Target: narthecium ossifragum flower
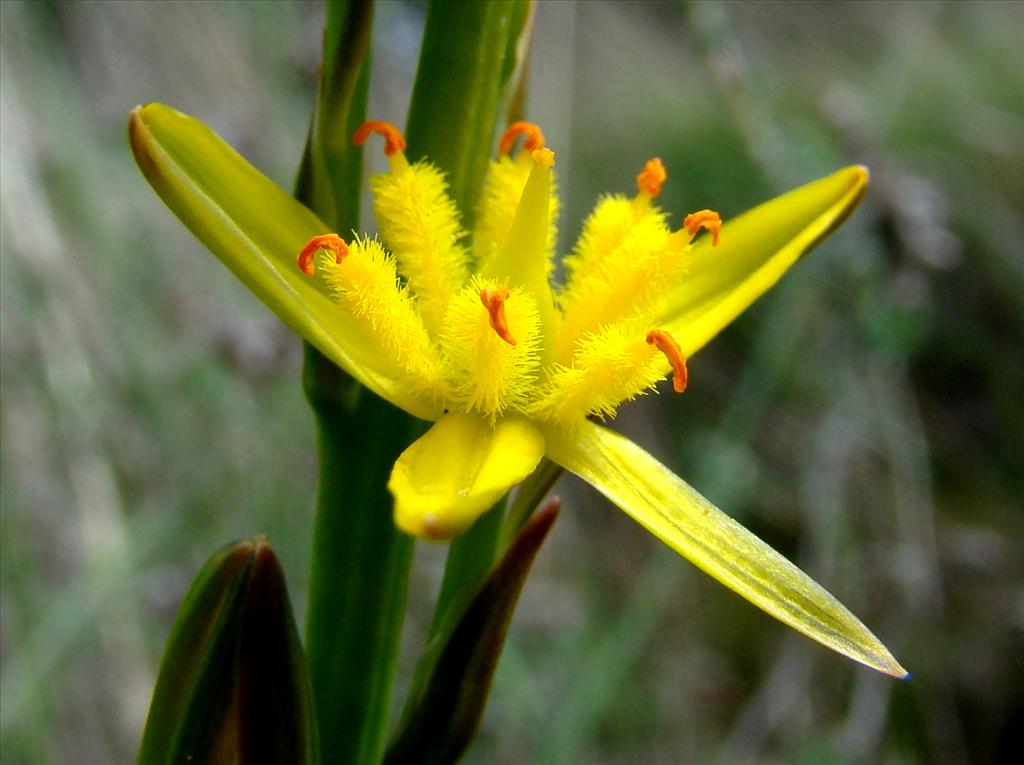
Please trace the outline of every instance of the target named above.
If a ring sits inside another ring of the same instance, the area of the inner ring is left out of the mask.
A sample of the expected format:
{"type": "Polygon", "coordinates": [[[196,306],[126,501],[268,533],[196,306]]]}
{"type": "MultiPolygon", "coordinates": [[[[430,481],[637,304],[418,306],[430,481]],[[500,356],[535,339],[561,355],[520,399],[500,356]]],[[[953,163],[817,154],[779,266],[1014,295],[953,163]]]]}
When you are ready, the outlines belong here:
{"type": "Polygon", "coordinates": [[[685,390],[687,375],[684,352],[670,331],[655,324],[667,286],[685,275],[686,255],[698,230],[707,229],[717,243],[722,221],[709,209],[686,217],[682,230],[671,232],[665,213],[652,203],[667,175],[660,159],[651,159],[638,175],[636,196],[605,196],[588,219],[574,252],[566,261],[566,282],[557,293],[550,288],[558,202],[552,176],[555,157],[535,124],[512,124],[500,142],[502,156],[490,166],[481,197],[476,228],[469,243],[440,171],[427,161],[408,163],[401,134],[390,124],[370,121],[354,135],[360,145],[373,131],[383,135],[391,172],[370,178],[381,239],[355,238],[349,245],[334,233],[315,237],[299,252],[298,265],[306,274],[322,273],[342,311],[356,318],[363,336],[376,346],[381,363],[408,389],[443,410],[435,426],[398,459],[390,480],[398,526],[412,535],[438,539],[460,534],[511,487],[530,474],[544,455],[546,441],[571,439],[589,417],[612,417],[620,403],[650,390],[672,369],[676,392],[685,390]],[[514,159],[508,156],[520,134],[524,144],[514,159]]]}
{"type": "Polygon", "coordinates": [[[397,525],[412,534],[433,539],[457,535],[547,457],[588,482],[653,534],[716,579],[791,627],[860,662],[900,678],[906,673],[880,641],[825,589],[715,506],[636,444],[594,421],[613,416],[622,402],[652,389],[670,374],[677,392],[686,386],[686,361],[779,279],[796,260],[843,221],[864,194],[868,176],[864,167],[847,167],[724,222],[710,209],[691,214],[676,231],[654,201],[667,175],[659,160],[649,160],[637,177],[637,193],[600,198],[565,264],[562,285],[552,289],[557,202],[552,175],[555,158],[536,126],[517,122],[505,135],[483,185],[472,235],[466,233],[441,171],[425,160],[409,163],[400,131],[387,123],[369,122],[354,136],[359,144],[375,132],[383,136],[391,170],[370,179],[381,239],[356,236],[345,241],[195,120],[157,103],[133,111],[130,134],[139,165],[166,202],[283,320],[366,387],[433,426],[398,458],[390,478],[397,525]]]}
{"type": "MultiPolygon", "coordinates": [[[[367,122],[353,136],[358,145],[375,133],[382,135],[391,170],[370,179],[381,239],[323,234],[312,238],[298,253],[298,269],[327,283],[340,315],[356,323],[347,330],[372,349],[376,367],[401,392],[407,409],[436,422],[397,459],[389,481],[396,524],[407,533],[430,539],[448,538],[464,531],[513,486],[531,474],[544,455],[590,482],[657,536],[730,587],[794,627],[844,653],[899,677],[906,673],[875,637],[827,592],[711,504],[635,444],[592,421],[613,416],[621,403],[652,389],[671,371],[674,390],[683,393],[687,380],[686,359],[776,279],[813,238],[786,262],[763,265],[759,271],[728,279],[729,288],[703,305],[699,299],[717,267],[728,275],[732,263],[715,264],[707,243],[698,256],[695,237],[704,228],[712,249],[731,235],[716,212],[707,209],[688,215],[678,231],[670,227],[667,214],[653,203],[667,177],[660,159],[650,159],[636,178],[636,195],[608,195],[598,201],[565,265],[564,284],[551,288],[558,202],[553,176],[554,156],[536,125],[515,122],[500,140],[498,160],[491,162],[477,208],[475,230],[468,236],[447,190],[444,174],[427,160],[408,162],[403,136],[391,123],[367,122]],[[510,154],[520,136],[525,140],[514,158],[510,154]]],[[[858,200],[867,176],[862,168],[847,170],[858,190],[833,217],[840,219],[858,200]]]]}

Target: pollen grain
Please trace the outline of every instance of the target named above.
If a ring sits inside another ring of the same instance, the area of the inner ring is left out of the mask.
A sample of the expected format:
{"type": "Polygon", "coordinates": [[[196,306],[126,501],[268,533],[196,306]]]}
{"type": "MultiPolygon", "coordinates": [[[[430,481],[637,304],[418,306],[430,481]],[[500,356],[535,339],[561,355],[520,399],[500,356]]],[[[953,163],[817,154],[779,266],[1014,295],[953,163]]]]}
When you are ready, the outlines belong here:
{"type": "Polygon", "coordinates": [[[536,165],[550,168],[555,165],[555,152],[547,148],[541,148],[532,151],[531,156],[536,165]]]}

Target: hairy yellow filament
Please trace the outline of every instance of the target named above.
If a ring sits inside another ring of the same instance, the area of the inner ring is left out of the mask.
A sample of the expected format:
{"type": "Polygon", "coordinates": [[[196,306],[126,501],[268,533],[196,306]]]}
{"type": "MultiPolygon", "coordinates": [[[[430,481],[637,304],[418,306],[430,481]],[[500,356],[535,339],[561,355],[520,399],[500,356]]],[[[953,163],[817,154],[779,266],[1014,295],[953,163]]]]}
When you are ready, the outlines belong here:
{"type": "Polygon", "coordinates": [[[548,376],[543,393],[530,409],[530,415],[566,426],[581,422],[587,416],[613,417],[619,404],[654,388],[655,384],[664,377],[662,362],[656,349],[646,342],[642,325],[636,322],[619,322],[588,335],[579,342],[570,365],[560,365],[548,376]]]}
{"type": "Polygon", "coordinates": [[[348,248],[348,254],[339,264],[334,257],[321,256],[317,264],[340,306],[355,317],[367,338],[378,347],[391,367],[406,378],[409,386],[442,398],[445,388],[440,356],[435,349],[409,290],[400,284],[395,261],[377,240],[357,239],[348,248]]]}
{"type": "Polygon", "coordinates": [[[407,280],[409,288],[418,300],[423,318],[429,331],[436,336],[440,329],[448,303],[468,278],[467,253],[460,241],[464,235],[456,206],[449,196],[443,173],[433,165],[418,161],[401,172],[394,172],[373,176],[370,181],[381,237],[394,253],[401,273],[407,280]]]}
{"type": "Polygon", "coordinates": [[[476,412],[492,419],[510,409],[521,409],[532,396],[539,368],[540,322],[535,299],[526,290],[516,287],[509,289],[495,280],[476,279],[453,298],[439,338],[444,353],[451,400],[460,409],[476,412]],[[516,339],[514,346],[493,329],[490,309],[480,303],[483,294],[508,296],[500,301],[509,334],[516,339]]]}
{"type": "Polygon", "coordinates": [[[672,279],[680,273],[684,264],[682,253],[668,247],[670,234],[664,212],[652,207],[637,219],[630,201],[620,196],[603,198],[589,218],[574,255],[567,259],[571,276],[559,299],[564,316],[555,341],[555,361],[568,365],[576,343],[584,336],[598,331],[601,327],[626,319],[650,316],[656,311],[659,299],[672,279]]]}

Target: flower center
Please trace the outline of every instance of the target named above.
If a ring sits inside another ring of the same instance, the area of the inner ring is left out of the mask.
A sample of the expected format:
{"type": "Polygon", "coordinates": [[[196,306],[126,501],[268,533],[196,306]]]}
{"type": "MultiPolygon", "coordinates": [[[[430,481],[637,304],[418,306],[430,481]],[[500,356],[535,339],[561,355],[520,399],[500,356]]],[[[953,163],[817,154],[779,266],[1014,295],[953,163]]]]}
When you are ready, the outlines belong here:
{"type": "Polygon", "coordinates": [[[440,169],[424,160],[409,164],[401,131],[391,123],[371,120],[356,130],[352,142],[361,146],[372,134],[381,136],[391,169],[369,179],[383,241],[357,237],[347,244],[334,233],[313,237],[296,256],[299,269],[311,277],[317,269],[334,299],[360,329],[361,340],[389,370],[416,391],[455,411],[484,416],[492,425],[501,417],[514,414],[570,426],[588,416],[613,417],[619,405],[653,388],[666,375],[665,359],[672,371],[674,392],[683,393],[687,385],[686,359],[679,342],[657,323],[664,291],[685,273],[691,242],[704,229],[717,245],[723,220],[710,208],[687,214],[679,231],[669,229],[666,213],[654,204],[668,176],[664,164],[656,157],[647,161],[636,177],[636,196],[608,195],[586,221],[577,248],[567,260],[567,280],[555,298],[550,282],[551,219],[556,211],[551,173],[556,154],[545,146],[542,130],[528,121],[511,124],[499,141],[504,156],[522,139],[516,158],[502,156],[492,164],[485,186],[474,244],[476,264],[462,242],[466,235],[440,169]]]}

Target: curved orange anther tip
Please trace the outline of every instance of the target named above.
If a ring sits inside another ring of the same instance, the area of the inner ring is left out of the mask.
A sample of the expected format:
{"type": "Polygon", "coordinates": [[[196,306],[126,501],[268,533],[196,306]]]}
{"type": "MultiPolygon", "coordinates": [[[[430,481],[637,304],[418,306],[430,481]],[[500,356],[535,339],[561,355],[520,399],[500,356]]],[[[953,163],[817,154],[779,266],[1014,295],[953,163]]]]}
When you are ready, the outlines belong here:
{"type": "Polygon", "coordinates": [[[524,121],[518,121],[511,124],[503,134],[499,142],[499,155],[504,156],[510,153],[520,135],[527,137],[522,146],[525,151],[531,151],[545,147],[545,140],[539,125],[524,121]]]}
{"type": "Polygon", "coordinates": [[[325,250],[332,253],[339,265],[348,254],[349,249],[345,242],[336,234],[330,233],[313,237],[300,251],[297,257],[297,264],[301,271],[308,276],[312,276],[315,272],[314,263],[315,253],[320,250],[325,250]]]}
{"type": "Polygon", "coordinates": [[[551,150],[547,148],[539,148],[541,149],[534,150],[531,155],[535,164],[544,166],[549,168],[555,165],[555,153],[551,150]]]}
{"type": "Polygon", "coordinates": [[[376,133],[385,139],[384,155],[390,157],[399,152],[404,152],[407,143],[400,131],[394,124],[382,121],[366,121],[353,133],[353,144],[361,146],[371,134],[376,133]]]}
{"type": "Polygon", "coordinates": [[[685,357],[677,341],[667,332],[663,330],[656,329],[647,333],[646,342],[657,347],[668,359],[673,369],[673,387],[676,393],[683,393],[687,387],[688,375],[685,357]]]}
{"type": "Polygon", "coordinates": [[[507,288],[502,287],[497,289],[483,288],[480,293],[481,300],[489,314],[491,327],[501,339],[514,347],[518,343],[511,334],[508,324],[504,305],[510,294],[507,288]]]}
{"type": "Polygon", "coordinates": [[[682,224],[687,230],[691,238],[695,236],[700,229],[703,228],[710,232],[713,238],[712,246],[716,246],[719,242],[719,235],[722,225],[720,214],[710,209],[706,209],[687,215],[682,224]]]}
{"type": "Polygon", "coordinates": [[[640,192],[652,197],[657,197],[660,193],[662,185],[667,178],[667,173],[661,159],[656,157],[647,161],[642,171],[637,175],[636,180],[637,187],[640,192]]]}

